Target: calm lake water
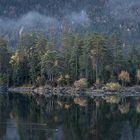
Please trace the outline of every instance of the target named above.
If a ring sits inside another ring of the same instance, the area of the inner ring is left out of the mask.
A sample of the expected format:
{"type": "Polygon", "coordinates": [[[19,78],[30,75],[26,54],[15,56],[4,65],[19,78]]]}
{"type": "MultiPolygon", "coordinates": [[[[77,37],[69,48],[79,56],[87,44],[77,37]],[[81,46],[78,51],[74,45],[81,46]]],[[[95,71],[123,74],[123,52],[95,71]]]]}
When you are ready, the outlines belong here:
{"type": "Polygon", "coordinates": [[[115,96],[101,97],[95,97],[94,99],[80,98],[57,98],[55,97],[51,98],[47,98],[36,96],[31,95],[13,94],[12,93],[5,95],[0,95],[0,140],[140,140],[140,97],[119,97],[115,96]]]}

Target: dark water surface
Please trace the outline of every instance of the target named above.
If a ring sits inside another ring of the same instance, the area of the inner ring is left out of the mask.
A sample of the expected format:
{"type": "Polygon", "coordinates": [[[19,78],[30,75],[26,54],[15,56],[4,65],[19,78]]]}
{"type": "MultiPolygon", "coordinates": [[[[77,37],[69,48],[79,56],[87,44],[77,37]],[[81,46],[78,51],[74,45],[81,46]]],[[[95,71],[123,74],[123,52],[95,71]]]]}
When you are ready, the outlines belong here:
{"type": "Polygon", "coordinates": [[[140,97],[119,97],[115,96],[101,97],[95,97],[94,99],[80,98],[58,98],[54,97],[52,98],[48,98],[40,97],[36,95],[31,95],[13,94],[11,93],[6,95],[0,95],[0,140],[140,140],[140,97]]]}

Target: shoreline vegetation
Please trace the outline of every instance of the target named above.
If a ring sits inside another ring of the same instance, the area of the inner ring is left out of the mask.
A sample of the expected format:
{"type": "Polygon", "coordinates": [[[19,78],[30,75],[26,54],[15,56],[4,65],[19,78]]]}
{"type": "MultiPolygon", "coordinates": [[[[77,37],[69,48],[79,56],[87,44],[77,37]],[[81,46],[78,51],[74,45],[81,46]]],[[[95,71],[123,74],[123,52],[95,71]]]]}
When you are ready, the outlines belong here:
{"type": "MultiPolygon", "coordinates": [[[[98,33],[91,32],[86,34],[78,33],[72,33],[67,25],[65,25],[59,39],[55,36],[55,32],[56,31],[52,30],[49,38],[44,32],[38,32],[24,33],[20,36],[19,41],[18,47],[14,50],[10,50],[7,46],[7,42],[4,38],[0,37],[0,85],[4,84],[8,87],[18,87],[16,88],[9,88],[9,90],[14,91],[28,91],[32,90],[37,93],[54,94],[61,94],[65,93],[81,95],[85,93],[90,94],[96,95],[96,92],[100,94],[105,93],[126,92],[130,92],[131,87],[136,87],[140,82],[140,53],[139,46],[135,44],[126,44],[120,40],[117,34],[114,33],[110,35],[106,34],[98,33]]],[[[140,91],[138,86],[137,87],[135,92],[132,91],[134,94],[140,91]]]]}
{"type": "Polygon", "coordinates": [[[89,88],[82,89],[78,89],[74,87],[57,87],[45,86],[43,87],[37,87],[39,88],[31,87],[17,87],[9,88],[8,91],[11,92],[15,93],[30,94],[35,94],[48,97],[56,96],[61,97],[61,96],[70,97],[86,97],[93,98],[99,96],[106,96],[110,95],[123,96],[140,96],[140,86],[126,87],[121,88],[118,90],[110,91],[112,90],[102,89],[93,89],[93,87],[89,88]]]}

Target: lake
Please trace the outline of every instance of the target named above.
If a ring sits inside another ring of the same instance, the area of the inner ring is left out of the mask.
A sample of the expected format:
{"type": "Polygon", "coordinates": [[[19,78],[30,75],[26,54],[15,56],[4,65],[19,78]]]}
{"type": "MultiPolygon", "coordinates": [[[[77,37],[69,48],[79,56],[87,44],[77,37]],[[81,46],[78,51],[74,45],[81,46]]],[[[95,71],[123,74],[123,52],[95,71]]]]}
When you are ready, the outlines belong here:
{"type": "Polygon", "coordinates": [[[55,97],[49,98],[41,97],[36,95],[32,95],[13,93],[7,94],[0,94],[0,140],[140,140],[140,97],[123,97],[115,96],[95,97],[94,99],[84,98],[72,98],[60,97],[62,98],[55,97]]]}

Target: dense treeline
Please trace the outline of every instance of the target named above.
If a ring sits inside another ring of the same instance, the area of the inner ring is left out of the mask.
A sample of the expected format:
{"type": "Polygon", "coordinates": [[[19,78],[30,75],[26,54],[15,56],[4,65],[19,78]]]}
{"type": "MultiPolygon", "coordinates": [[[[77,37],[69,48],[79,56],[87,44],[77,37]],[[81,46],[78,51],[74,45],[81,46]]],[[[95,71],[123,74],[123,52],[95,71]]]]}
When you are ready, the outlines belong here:
{"type": "Polygon", "coordinates": [[[121,42],[119,38],[116,34],[107,35],[99,33],[90,33],[83,35],[78,34],[74,35],[66,28],[65,28],[62,34],[60,43],[60,47],[56,47],[55,40],[53,39],[47,39],[46,35],[42,33],[29,33],[23,34],[20,38],[19,42],[19,46],[15,52],[10,51],[6,47],[6,41],[0,37],[0,81],[2,82],[7,81],[10,85],[19,86],[26,84],[34,85],[39,86],[46,84],[59,85],[73,85],[74,82],[80,79],[86,79],[90,85],[102,83],[113,82],[121,82],[123,85],[129,82],[129,84],[135,84],[139,82],[140,74],[140,51],[136,45],[131,46],[131,50],[128,51],[121,42]]]}

